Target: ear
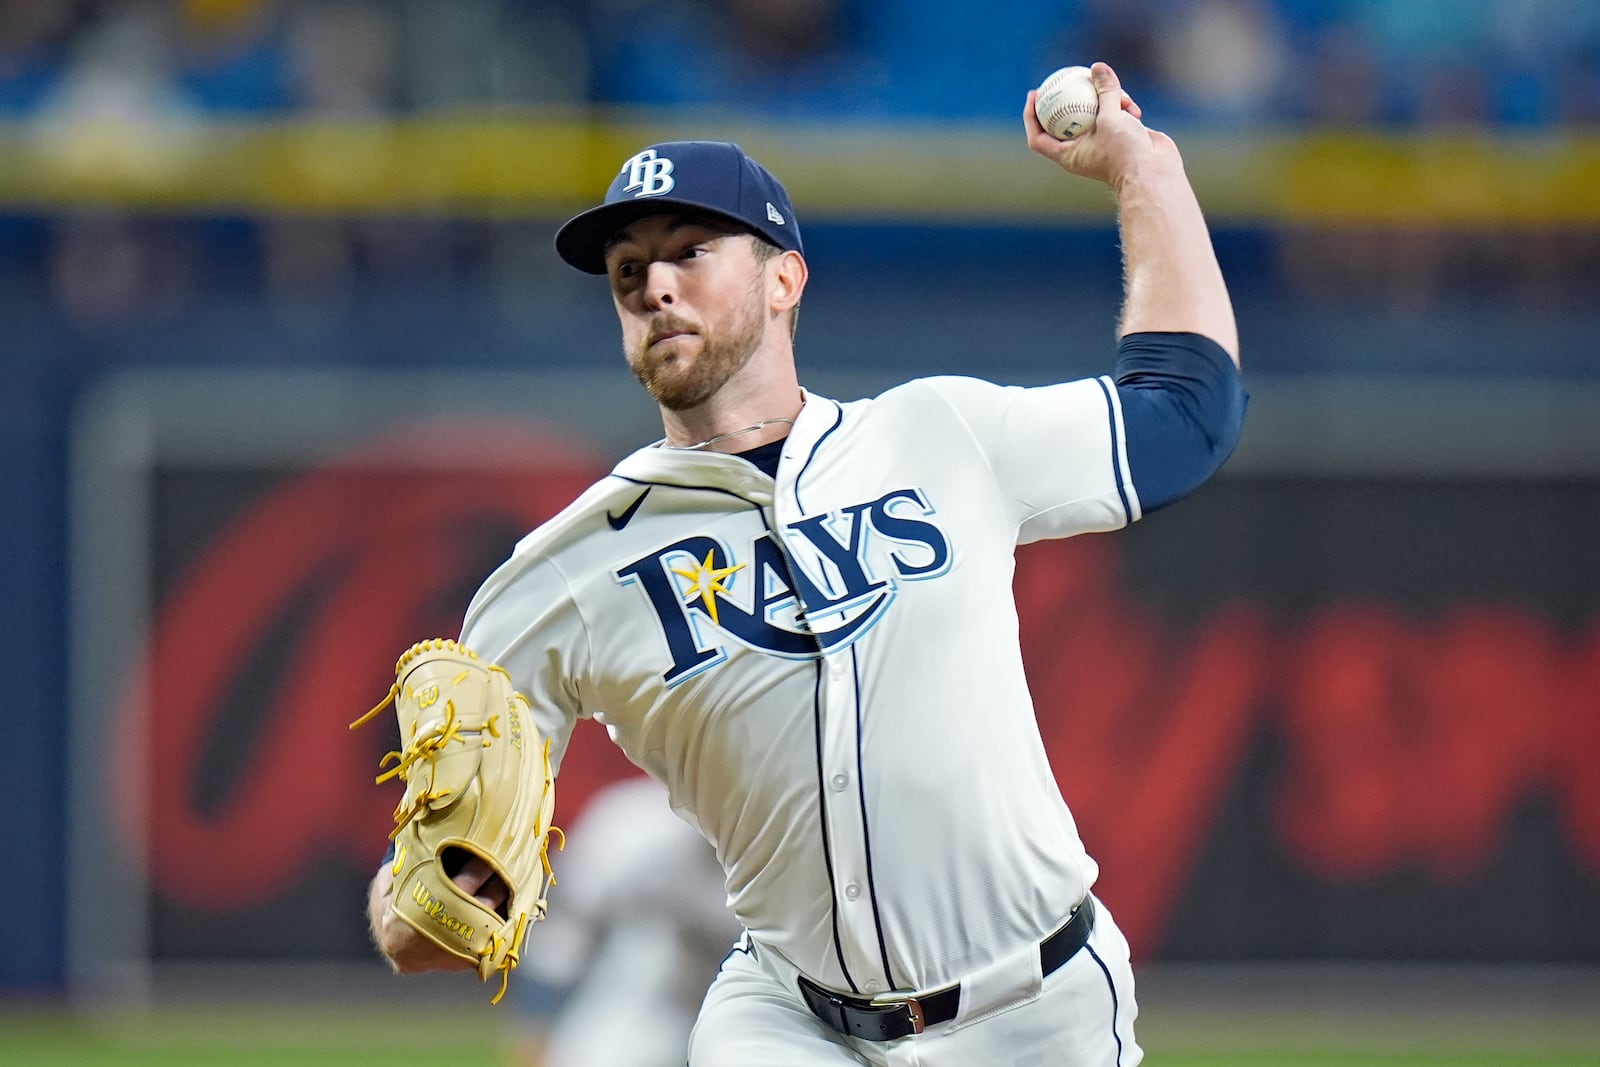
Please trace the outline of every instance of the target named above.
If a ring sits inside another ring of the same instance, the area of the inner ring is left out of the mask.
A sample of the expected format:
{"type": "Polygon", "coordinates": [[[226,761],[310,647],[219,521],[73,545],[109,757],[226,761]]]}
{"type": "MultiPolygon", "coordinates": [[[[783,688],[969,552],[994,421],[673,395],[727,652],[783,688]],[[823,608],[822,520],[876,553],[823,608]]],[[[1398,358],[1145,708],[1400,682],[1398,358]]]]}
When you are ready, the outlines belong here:
{"type": "Polygon", "coordinates": [[[769,307],[775,313],[780,313],[798,305],[808,278],[808,267],[803,257],[796,251],[784,251],[770,262],[768,291],[769,307]]]}

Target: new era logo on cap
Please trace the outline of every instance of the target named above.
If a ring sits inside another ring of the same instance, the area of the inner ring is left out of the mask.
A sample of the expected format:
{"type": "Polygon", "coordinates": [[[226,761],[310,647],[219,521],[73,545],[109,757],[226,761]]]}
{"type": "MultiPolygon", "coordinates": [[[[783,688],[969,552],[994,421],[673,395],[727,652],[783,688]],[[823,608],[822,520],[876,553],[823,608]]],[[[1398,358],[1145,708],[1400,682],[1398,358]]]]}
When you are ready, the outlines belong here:
{"type": "Polygon", "coordinates": [[[739,224],[783,250],[804,251],[788,192],[770,172],[736,145],[728,142],[685,141],[660,143],[646,148],[624,162],[600,205],[578,214],[562,226],[555,237],[558,254],[571,265],[588,273],[603,274],[606,243],[622,228],[647,215],[670,213],[676,208],[717,217],[739,224]]]}

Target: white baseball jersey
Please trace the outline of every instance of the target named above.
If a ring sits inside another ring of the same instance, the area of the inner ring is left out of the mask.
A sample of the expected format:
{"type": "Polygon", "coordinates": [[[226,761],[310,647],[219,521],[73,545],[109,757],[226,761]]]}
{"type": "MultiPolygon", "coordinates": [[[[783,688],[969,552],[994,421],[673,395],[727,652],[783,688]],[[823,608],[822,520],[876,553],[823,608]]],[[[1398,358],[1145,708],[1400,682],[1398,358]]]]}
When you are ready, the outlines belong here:
{"type": "Polygon", "coordinates": [[[1049,934],[1087,893],[1096,875],[1048,764],[1025,681],[1012,590],[1016,544],[1122,527],[1141,513],[1126,465],[1120,404],[1109,377],[1024,390],[959,377],[915,380],[872,399],[844,404],[809,393],[784,446],[776,481],[737,456],[651,446],[633,453],[568,508],[522,541],[471,602],[462,640],[508,669],[559,757],[578,718],[598,719],[631,759],[666,786],[673,808],[710,839],[725,870],[728,901],[755,941],[824,985],[863,994],[940,987],[1049,934]]]}

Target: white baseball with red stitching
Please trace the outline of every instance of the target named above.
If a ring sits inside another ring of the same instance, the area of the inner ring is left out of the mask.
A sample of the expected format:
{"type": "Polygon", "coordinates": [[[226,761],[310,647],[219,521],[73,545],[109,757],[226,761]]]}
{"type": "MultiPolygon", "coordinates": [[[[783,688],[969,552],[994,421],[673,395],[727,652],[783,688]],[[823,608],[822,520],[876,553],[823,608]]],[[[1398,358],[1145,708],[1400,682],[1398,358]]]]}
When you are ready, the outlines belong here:
{"type": "Polygon", "coordinates": [[[1035,101],[1035,112],[1043,128],[1061,141],[1075,139],[1093,128],[1098,111],[1099,99],[1091,79],[1089,68],[1082,66],[1070,66],[1054,71],[1039,87],[1035,101]]]}

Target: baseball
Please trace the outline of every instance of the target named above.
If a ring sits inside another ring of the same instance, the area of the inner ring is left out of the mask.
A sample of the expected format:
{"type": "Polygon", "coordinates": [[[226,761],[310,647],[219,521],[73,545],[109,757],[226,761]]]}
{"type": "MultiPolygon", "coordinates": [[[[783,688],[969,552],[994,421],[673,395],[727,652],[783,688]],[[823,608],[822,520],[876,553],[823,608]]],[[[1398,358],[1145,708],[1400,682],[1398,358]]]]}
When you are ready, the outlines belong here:
{"type": "Polygon", "coordinates": [[[1072,140],[1093,129],[1098,111],[1099,98],[1091,80],[1089,68],[1082,66],[1069,66],[1058,70],[1047,77],[1038,89],[1035,101],[1035,111],[1041,125],[1052,135],[1061,140],[1072,140]]]}

